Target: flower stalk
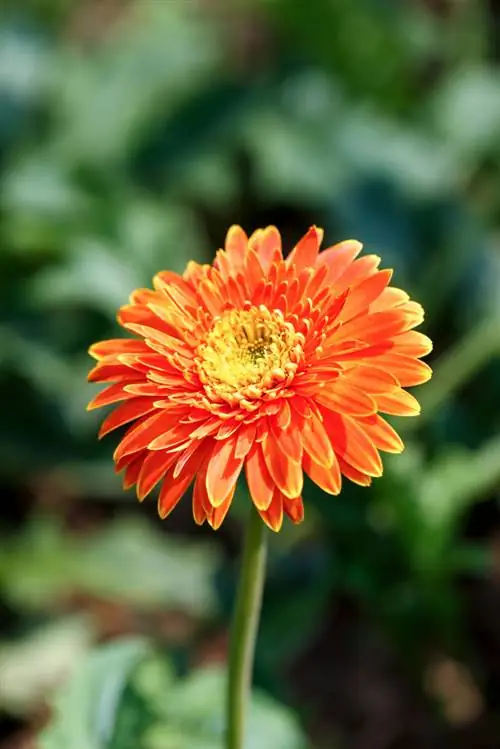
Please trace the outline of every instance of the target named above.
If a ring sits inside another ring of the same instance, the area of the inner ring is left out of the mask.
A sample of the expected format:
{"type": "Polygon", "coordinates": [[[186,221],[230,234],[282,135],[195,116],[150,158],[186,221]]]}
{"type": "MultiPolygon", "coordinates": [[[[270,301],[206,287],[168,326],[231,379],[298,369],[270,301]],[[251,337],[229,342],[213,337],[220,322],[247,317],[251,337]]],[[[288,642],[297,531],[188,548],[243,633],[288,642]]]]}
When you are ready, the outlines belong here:
{"type": "Polygon", "coordinates": [[[266,527],[256,509],[252,506],[246,532],[241,569],[231,631],[228,678],[226,749],[243,749],[245,733],[246,715],[251,689],[255,648],[260,616],[265,575],[267,545],[266,540],[266,527]]]}

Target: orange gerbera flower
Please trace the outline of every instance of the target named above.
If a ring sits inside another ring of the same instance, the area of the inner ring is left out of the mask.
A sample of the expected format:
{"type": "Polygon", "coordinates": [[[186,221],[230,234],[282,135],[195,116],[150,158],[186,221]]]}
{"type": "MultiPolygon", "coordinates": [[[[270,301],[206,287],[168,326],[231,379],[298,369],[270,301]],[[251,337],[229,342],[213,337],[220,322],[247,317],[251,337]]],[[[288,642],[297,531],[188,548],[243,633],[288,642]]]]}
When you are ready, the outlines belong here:
{"type": "Polygon", "coordinates": [[[256,231],[249,239],[240,227],[232,226],[212,266],[190,262],[182,277],[167,270],[154,277],[154,290],[138,289],[118,314],[119,324],[137,337],[104,341],[91,347],[90,354],[98,361],[88,380],[111,383],[91,401],[88,409],[123,402],[104,419],[99,436],[132,421],[114,454],[117,471],[125,470],[124,487],[134,486],[141,501],[161,482],[158,504],[159,515],[166,518],[194,480],[193,509],[195,521],[219,528],[229,508],[239,475],[244,469],[251,498],[265,523],[277,532],[281,526],[284,512],[296,523],[303,519],[303,471],[327,493],[340,493],[342,476],[364,486],[383,473],[379,450],[398,454],[404,448],[400,437],[380,414],[411,416],[419,413],[418,401],[403,388],[423,383],[431,377],[431,369],[419,359],[433,348],[429,338],[411,329],[423,321],[423,309],[403,291],[389,286],[391,270],[378,270],[380,258],[371,254],[355,260],[363,245],[351,239],[319,252],[323,231],[313,226],[284,260],[279,231],[274,227],[256,231]]]}

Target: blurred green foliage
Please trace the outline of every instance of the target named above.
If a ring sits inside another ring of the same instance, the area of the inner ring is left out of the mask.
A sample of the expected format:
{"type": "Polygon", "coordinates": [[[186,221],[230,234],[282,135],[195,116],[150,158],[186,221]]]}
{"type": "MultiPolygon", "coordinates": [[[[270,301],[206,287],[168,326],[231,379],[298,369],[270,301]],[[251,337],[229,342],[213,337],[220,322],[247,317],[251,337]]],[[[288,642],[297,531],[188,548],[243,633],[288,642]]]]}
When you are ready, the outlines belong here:
{"type": "MultiPolygon", "coordinates": [[[[115,310],[160,268],[183,269],[188,259],[209,260],[232,222],[249,229],[276,222],[290,244],[313,222],[325,227],[329,242],[355,235],[396,270],[395,283],[408,289],[428,310],[427,331],[435,341],[435,378],[422,389],[423,416],[410,424],[398,424],[409,446],[404,456],[388,461],[385,476],[369,491],[350,486],[335,500],[307,485],[307,517],[304,529],[286,529],[274,542],[256,668],[257,682],[282,701],[294,701],[284,671],[313,640],[332,599],[350,596],[396,650],[410,677],[421,684],[430,651],[473,661],[456,580],[463,575],[489,578],[490,545],[464,535],[464,520],[483,502],[495,503],[500,476],[500,297],[499,226],[500,212],[500,77],[492,43],[495,5],[476,0],[439,4],[393,0],[257,0],[240,4],[216,3],[27,0],[2,4],[0,31],[0,386],[4,395],[0,431],[0,467],[3,479],[17,488],[55,470],[89,501],[122,501],[111,463],[111,443],[96,443],[97,417],[84,413],[92,388],[85,386],[88,344],[115,333],[115,310]]],[[[47,634],[31,631],[41,618],[54,620],[56,644],[68,637],[65,617],[58,621],[57,599],[70,588],[138,606],[155,605],[182,609],[205,624],[228,619],[234,588],[234,571],[213,548],[174,543],[135,519],[113,522],[81,539],[45,510],[29,513],[15,533],[7,509],[0,561],[3,606],[14,612],[24,639],[4,644],[2,665],[23,664],[28,640],[28,656],[42,663],[47,634]]],[[[220,746],[220,698],[207,673],[178,681],[177,673],[146,695],[127,681],[147,646],[124,643],[90,656],[89,665],[79,667],[45,747],[134,747],[114,734],[148,730],[149,748],[220,746]],[[78,711],[83,703],[102,717],[94,722],[78,711]],[[163,714],[172,699],[176,713],[163,714]]],[[[303,746],[299,733],[275,702],[266,699],[255,707],[256,746],[303,746]]],[[[74,666],[95,636],[91,627],[71,622],[68,666],[74,666]]],[[[0,702],[10,709],[21,703],[0,688],[0,702]]]]}
{"type": "MultiPolygon", "coordinates": [[[[177,679],[174,671],[167,660],[150,652],[147,644],[138,640],[126,640],[96,649],[83,665],[65,692],[61,694],[58,706],[58,717],[42,738],[42,749],[58,749],[75,743],[82,749],[98,749],[109,746],[113,749],[130,749],[139,745],[147,749],[188,749],[195,746],[201,749],[215,749],[221,746],[224,724],[224,673],[218,668],[203,669],[185,679],[177,679]]],[[[306,749],[306,744],[295,721],[290,713],[267,697],[258,693],[253,696],[250,709],[245,749],[306,749]]]]}

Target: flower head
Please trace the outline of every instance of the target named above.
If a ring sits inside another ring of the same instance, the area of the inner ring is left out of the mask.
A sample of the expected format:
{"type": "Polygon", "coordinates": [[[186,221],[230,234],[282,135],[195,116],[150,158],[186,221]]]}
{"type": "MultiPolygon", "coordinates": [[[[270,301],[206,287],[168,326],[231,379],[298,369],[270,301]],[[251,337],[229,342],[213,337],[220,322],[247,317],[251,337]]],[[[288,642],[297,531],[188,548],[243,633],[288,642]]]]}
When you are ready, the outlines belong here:
{"type": "Polygon", "coordinates": [[[364,486],[383,473],[380,451],[399,453],[403,448],[402,440],[381,414],[411,416],[419,413],[418,401],[403,388],[426,382],[432,370],[419,359],[433,348],[429,338],[411,329],[423,322],[423,309],[403,291],[389,286],[391,271],[378,269],[380,258],[372,254],[356,259],[363,246],[351,239],[319,252],[323,232],[313,226],[284,260],[279,232],[273,226],[255,232],[249,239],[240,227],[232,226],[212,266],[190,262],[183,276],[165,270],[154,277],[154,290],[138,289],[118,314],[118,322],[135,337],[102,341],[89,349],[97,363],[88,380],[109,384],[89,403],[89,409],[119,403],[102,424],[100,436],[129,423],[129,427],[114,453],[117,471],[124,471],[124,487],[134,486],[141,501],[160,483],[158,511],[165,518],[194,481],[193,508],[195,520],[218,529],[229,509],[239,475],[244,470],[251,498],[266,523],[275,531],[281,527],[284,512],[296,523],[303,519],[303,472],[325,491],[335,495],[341,491],[342,476],[364,486]]]}

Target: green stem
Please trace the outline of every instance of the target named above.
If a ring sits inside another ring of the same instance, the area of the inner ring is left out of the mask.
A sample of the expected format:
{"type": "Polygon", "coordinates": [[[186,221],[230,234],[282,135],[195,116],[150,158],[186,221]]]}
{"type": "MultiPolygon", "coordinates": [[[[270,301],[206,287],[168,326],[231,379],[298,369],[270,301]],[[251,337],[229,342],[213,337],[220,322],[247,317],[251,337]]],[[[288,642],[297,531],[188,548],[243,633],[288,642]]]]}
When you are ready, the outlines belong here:
{"type": "Polygon", "coordinates": [[[266,546],[266,528],[256,509],[252,506],[247,528],[243,552],[242,563],[235,608],[232,622],[229,664],[227,703],[227,724],[226,749],[243,749],[246,712],[250,695],[256,638],[258,630],[265,574],[266,546]]]}

